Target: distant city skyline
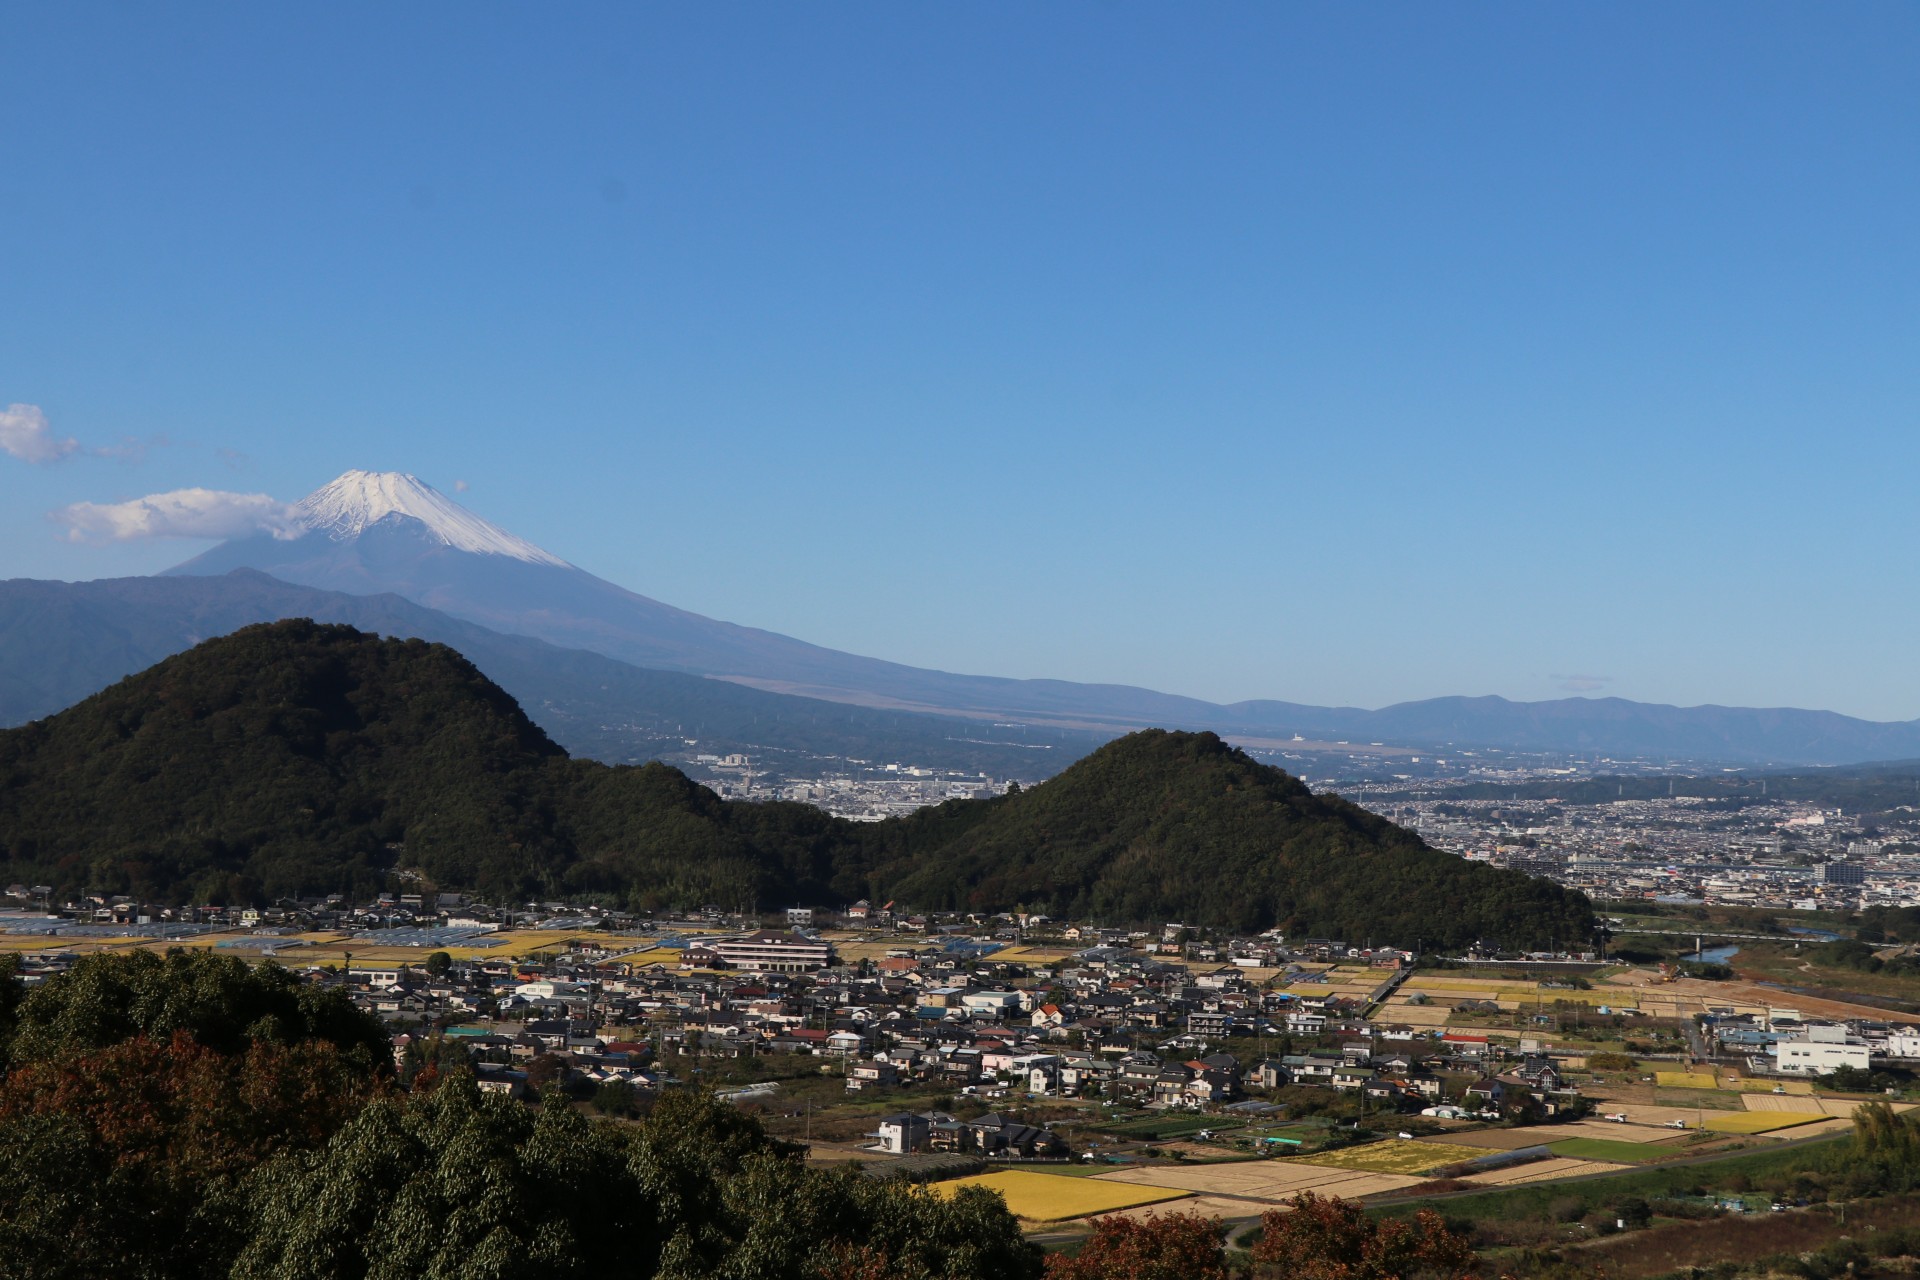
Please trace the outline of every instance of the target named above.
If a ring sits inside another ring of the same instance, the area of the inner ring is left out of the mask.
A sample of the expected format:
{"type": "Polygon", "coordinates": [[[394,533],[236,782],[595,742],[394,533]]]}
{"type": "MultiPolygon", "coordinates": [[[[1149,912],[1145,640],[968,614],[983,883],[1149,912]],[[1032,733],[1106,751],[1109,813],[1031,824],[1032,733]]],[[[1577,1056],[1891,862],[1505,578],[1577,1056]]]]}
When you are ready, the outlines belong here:
{"type": "Polygon", "coordinates": [[[564,13],[192,10],[186,18],[82,4],[0,14],[0,490],[0,577],[90,578],[156,572],[213,544],[155,533],[242,533],[350,468],[412,472],[502,528],[615,583],[680,607],[856,653],[964,673],[1125,683],[1203,698],[1370,706],[1457,693],[1826,708],[1878,720],[1920,718],[1911,480],[1920,457],[1920,251],[1910,233],[1920,192],[1920,10],[1873,2],[1839,9],[1711,4],[1674,12],[1061,6],[1030,12],[573,7],[564,13]],[[113,503],[185,492],[143,522],[112,515],[113,503]]]}

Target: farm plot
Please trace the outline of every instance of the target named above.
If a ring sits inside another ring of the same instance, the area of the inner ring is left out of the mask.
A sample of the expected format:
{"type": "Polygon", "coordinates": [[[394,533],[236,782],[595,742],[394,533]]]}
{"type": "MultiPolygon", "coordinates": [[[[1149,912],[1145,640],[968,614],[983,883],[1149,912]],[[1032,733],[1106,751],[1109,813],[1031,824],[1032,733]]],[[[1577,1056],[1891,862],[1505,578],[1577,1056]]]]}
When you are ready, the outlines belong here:
{"type": "Polygon", "coordinates": [[[1616,1163],[1568,1158],[1555,1158],[1467,1176],[1464,1181],[1485,1186],[1505,1186],[1619,1171],[1630,1166],[1616,1163]]]}
{"type": "Polygon", "coordinates": [[[1757,1093],[1796,1095],[1812,1095],[1814,1091],[1813,1084],[1805,1080],[1787,1080],[1759,1079],[1732,1074],[1722,1075],[1721,1088],[1757,1093]]]}
{"type": "Polygon", "coordinates": [[[1333,1168],[1351,1169],[1377,1173],[1404,1175],[1421,1174],[1438,1167],[1483,1157],[1486,1153],[1482,1148],[1418,1140],[1389,1140],[1331,1152],[1297,1157],[1298,1161],[1333,1168]]]}
{"type": "Polygon", "coordinates": [[[1761,1134],[1808,1124],[1821,1119],[1820,1115],[1801,1112],[1744,1112],[1726,1113],[1707,1118],[1706,1128],[1714,1132],[1740,1134],[1761,1134]]]}
{"type": "Polygon", "coordinates": [[[1118,1136],[1154,1140],[1173,1137],[1182,1137],[1205,1130],[1217,1130],[1230,1127],[1217,1118],[1188,1115],[1150,1116],[1104,1126],[1102,1131],[1118,1136]]]}
{"type": "Polygon", "coordinates": [[[1208,1165],[1126,1169],[1104,1174],[1089,1181],[1110,1181],[1168,1188],[1203,1194],[1226,1195],[1277,1203],[1305,1191],[1351,1199],[1414,1186],[1422,1179],[1410,1176],[1372,1173],[1362,1170],[1322,1167],[1292,1159],[1208,1165]]]}
{"type": "Polygon", "coordinates": [[[960,1187],[979,1186],[1001,1193],[1010,1212],[1029,1221],[1049,1222],[1184,1198],[1186,1191],[1146,1185],[1121,1184],[1097,1178],[1073,1178],[1026,1171],[1002,1171],[930,1185],[931,1192],[950,1198],[960,1187]]]}
{"type": "MultiPolygon", "coordinates": [[[[1836,1098],[1829,1097],[1819,1099],[1823,1110],[1827,1116],[1851,1119],[1855,1110],[1866,1100],[1855,1098],[1836,1098]]],[[[1915,1110],[1916,1104],[1911,1103],[1889,1103],[1890,1109],[1897,1114],[1915,1110]]]]}
{"type": "Polygon", "coordinates": [[[1657,1084],[1662,1087],[1678,1089],[1713,1090],[1717,1088],[1717,1079],[1713,1074],[1697,1072],[1659,1071],[1655,1073],[1657,1084]]]}
{"type": "Polygon", "coordinates": [[[1591,1119],[1586,1119],[1522,1132],[1536,1134],[1543,1141],[1582,1137],[1610,1141],[1623,1141],[1635,1144],[1673,1144],[1684,1142],[1687,1136],[1684,1132],[1633,1122],[1623,1123],[1591,1119]]]}
{"type": "Polygon", "coordinates": [[[1736,1111],[1745,1110],[1742,1099],[1748,1095],[1733,1091],[1690,1089],[1680,1089],[1660,1087],[1655,1089],[1655,1103],[1668,1107],[1736,1111]]]}
{"type": "Polygon", "coordinates": [[[1750,1112],[1763,1113],[1804,1113],[1812,1115],[1825,1115],[1821,1100],[1811,1096],[1803,1096],[1791,1094],[1779,1095],[1768,1093],[1743,1093],[1742,1098],[1745,1109],[1750,1112]]]}
{"type": "Polygon", "coordinates": [[[1116,1217],[1135,1221],[1158,1215],[1174,1213],[1191,1214],[1217,1219],[1231,1219],[1248,1218],[1275,1207],[1267,1202],[1216,1195],[1201,1195],[1183,1199],[1175,1203],[1166,1203],[1138,1206],[1095,1215],[1101,1217],[1116,1217]]]}
{"type": "Polygon", "coordinates": [[[1414,1140],[1425,1144],[1461,1148],[1476,1148],[1475,1156],[1483,1156],[1489,1151],[1513,1150],[1545,1143],[1549,1140],[1543,1130],[1528,1128],[1494,1129],[1466,1132],[1451,1132],[1439,1137],[1425,1137],[1414,1140]]]}
{"type": "Polygon", "coordinates": [[[1636,1164],[1675,1155],[1674,1151],[1658,1144],[1585,1137],[1576,1137],[1551,1143],[1549,1148],[1556,1156],[1625,1164],[1636,1164]]]}

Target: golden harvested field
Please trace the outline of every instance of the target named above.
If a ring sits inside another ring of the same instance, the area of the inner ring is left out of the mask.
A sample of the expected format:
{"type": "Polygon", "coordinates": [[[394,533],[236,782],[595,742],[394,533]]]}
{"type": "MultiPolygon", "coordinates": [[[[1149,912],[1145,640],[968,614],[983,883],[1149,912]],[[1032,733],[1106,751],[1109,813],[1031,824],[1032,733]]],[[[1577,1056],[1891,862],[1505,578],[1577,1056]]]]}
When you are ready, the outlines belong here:
{"type": "MultiPolygon", "coordinates": [[[[1844,1118],[1850,1119],[1854,1111],[1861,1103],[1856,1099],[1748,1093],[1741,1095],[1745,1110],[1750,1113],[1777,1114],[1783,1113],[1844,1118]]],[[[1898,1103],[1891,1106],[1896,1113],[1912,1110],[1916,1104],[1898,1103]]]]}
{"type": "Polygon", "coordinates": [[[992,953],[992,958],[1000,960],[1027,963],[1043,963],[1064,959],[1074,954],[1076,950],[1065,948],[1026,946],[1014,946],[992,953]]]}
{"type": "Polygon", "coordinates": [[[1417,1184],[1421,1178],[1310,1165],[1292,1160],[1272,1160],[1219,1165],[1125,1169],[1095,1176],[1092,1180],[1122,1182],[1179,1189],[1198,1193],[1238,1196],[1277,1203],[1305,1191],[1351,1199],[1400,1189],[1417,1184]]]}
{"type": "Polygon", "coordinates": [[[1094,1178],[1071,1177],[1023,1171],[1003,1171],[934,1184],[929,1188],[936,1194],[951,1197],[959,1187],[980,1186],[1001,1193],[1014,1216],[1032,1221],[1052,1222],[1136,1206],[1184,1198],[1188,1192],[1150,1186],[1111,1183],[1094,1178]]]}
{"type": "MultiPolygon", "coordinates": [[[[1600,1120],[1589,1119],[1560,1124],[1450,1133],[1438,1138],[1422,1138],[1415,1141],[1478,1148],[1481,1155],[1490,1150],[1514,1150],[1574,1138],[1584,1138],[1657,1144],[1685,1142],[1687,1134],[1682,1131],[1631,1123],[1622,1124],[1600,1120]]],[[[1603,1103],[1602,1110],[1611,1110],[1603,1103]]]]}
{"type": "Polygon", "coordinates": [[[1767,1139],[1796,1140],[1850,1133],[1853,1127],[1852,1120],[1835,1117],[1810,1117],[1808,1123],[1783,1130],[1776,1130],[1754,1136],[1767,1139]]]}
{"type": "Polygon", "coordinates": [[[1612,1163],[1565,1158],[1555,1158],[1469,1176],[1464,1181],[1486,1186],[1508,1186],[1554,1179],[1620,1171],[1632,1166],[1612,1163]]]}
{"type": "Polygon", "coordinates": [[[1480,1157],[1486,1153],[1482,1148],[1427,1141],[1394,1139],[1323,1154],[1297,1157],[1297,1161],[1333,1168],[1352,1169],[1378,1173],[1408,1175],[1424,1173],[1434,1168],[1480,1157]]]}
{"type": "Polygon", "coordinates": [[[1160,1203],[1129,1208],[1098,1215],[1117,1217],[1136,1221],[1167,1214],[1196,1214],[1202,1217],[1217,1219],[1232,1219],[1253,1217],[1275,1207],[1268,1202],[1213,1195],[1203,1195],[1183,1199],[1175,1203],[1160,1203]]]}
{"type": "MultiPolygon", "coordinates": [[[[1553,1141],[1569,1137],[1580,1137],[1650,1144],[1670,1144],[1684,1142],[1687,1136],[1684,1132],[1658,1127],[1628,1123],[1624,1124],[1594,1119],[1586,1119],[1567,1123],[1518,1131],[1535,1135],[1542,1141],[1553,1141]]],[[[1610,1110],[1603,1106],[1602,1111],[1610,1110]]]]}
{"type": "MultiPolygon", "coordinates": [[[[1634,1103],[1624,1103],[1598,1097],[1595,1101],[1596,1111],[1605,1114],[1624,1114],[1628,1120],[1627,1128],[1634,1126],[1655,1127],[1670,1127],[1672,1122],[1678,1121],[1689,1127],[1697,1127],[1702,1113],[1699,1109],[1690,1107],[1675,1107],[1634,1103]]],[[[1641,1140],[1636,1133],[1635,1140],[1641,1140]]]]}
{"type": "Polygon", "coordinates": [[[1810,1123],[1821,1117],[1793,1112],[1762,1112],[1744,1111],[1717,1113],[1706,1120],[1706,1128],[1715,1132],[1741,1134],[1760,1134],[1810,1123]]]}
{"type": "Polygon", "coordinates": [[[1748,1112],[1825,1114],[1821,1100],[1814,1097],[1791,1094],[1781,1095],[1748,1092],[1742,1095],[1743,1106],[1748,1112]]]}
{"type": "Polygon", "coordinates": [[[657,964],[677,967],[684,955],[684,951],[676,948],[656,948],[640,953],[622,957],[618,963],[641,967],[657,964]]]}
{"type": "Polygon", "coordinates": [[[1811,1096],[1815,1090],[1811,1081],[1799,1080],[1780,1081],[1740,1076],[1736,1074],[1724,1074],[1721,1078],[1721,1088],[1746,1092],[1771,1094],[1782,1089],[1786,1095],[1811,1096]]]}
{"type": "Polygon", "coordinates": [[[1697,1072],[1658,1071],[1655,1078],[1660,1087],[1706,1090],[1713,1090],[1718,1086],[1714,1074],[1697,1072]]]}

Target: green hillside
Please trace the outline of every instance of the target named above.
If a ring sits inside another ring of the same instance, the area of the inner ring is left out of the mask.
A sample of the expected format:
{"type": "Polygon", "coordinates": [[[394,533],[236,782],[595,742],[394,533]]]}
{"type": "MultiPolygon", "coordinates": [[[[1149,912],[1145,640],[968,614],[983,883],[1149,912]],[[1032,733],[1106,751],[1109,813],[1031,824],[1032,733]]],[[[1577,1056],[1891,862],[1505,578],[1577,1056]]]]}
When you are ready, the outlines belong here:
{"type": "Polygon", "coordinates": [[[879,873],[901,899],[940,908],[975,909],[1011,902],[1042,904],[1057,915],[1206,921],[1245,930],[1281,925],[1292,936],[1336,936],[1352,942],[1498,938],[1520,947],[1583,936],[1591,929],[1586,900],[1546,881],[1469,862],[1428,848],[1417,836],[1336,796],[1314,794],[1295,777],[1255,761],[1211,735],[1146,731],[1119,740],[1030,791],[991,802],[953,803],[912,816],[879,833],[887,852],[879,873]]]}
{"type": "Polygon", "coordinates": [[[244,901],[328,892],[372,893],[397,869],[416,870],[442,888],[474,890],[500,901],[581,893],[636,907],[893,898],[924,909],[1030,909],[1124,921],[1168,920],[1408,943],[1576,936],[1591,924],[1587,900],[1549,884],[1430,851],[1412,834],[1240,754],[1209,734],[1144,732],[1113,742],[1045,784],[991,801],[958,801],[879,825],[843,822],[804,805],[727,803],[664,764],[617,768],[569,758],[453,649],[298,620],[250,627],[166,660],[49,719],[0,734],[0,875],[74,891],[129,893],[151,900],[244,901]]]}

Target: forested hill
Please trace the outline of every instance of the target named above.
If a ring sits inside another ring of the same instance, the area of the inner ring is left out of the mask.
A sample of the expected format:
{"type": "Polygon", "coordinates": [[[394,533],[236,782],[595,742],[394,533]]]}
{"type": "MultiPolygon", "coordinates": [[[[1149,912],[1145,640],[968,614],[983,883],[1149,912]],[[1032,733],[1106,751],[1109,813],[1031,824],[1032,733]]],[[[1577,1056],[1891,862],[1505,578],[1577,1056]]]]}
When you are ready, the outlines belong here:
{"type": "Polygon", "coordinates": [[[298,620],[250,627],[166,660],[49,719],[0,734],[0,876],[78,891],[138,894],[143,899],[241,901],[328,892],[373,893],[398,869],[503,901],[587,893],[636,907],[894,899],[925,909],[1036,910],[1129,922],[1171,919],[1407,944],[1495,937],[1520,946],[1581,935],[1592,923],[1586,899],[1545,882],[1430,851],[1412,834],[1245,757],[1210,734],[1143,732],[1112,743],[1045,784],[991,801],[958,801],[886,824],[845,823],[804,805],[727,803],[664,764],[617,768],[569,758],[453,649],[298,620]]]}
{"type": "Polygon", "coordinates": [[[1592,925],[1587,899],[1547,881],[1477,864],[1429,848],[1414,834],[1335,795],[1315,795],[1298,779],[1249,757],[1211,734],[1145,731],[1117,741],[1029,791],[987,802],[953,802],[883,826],[874,834],[883,846],[889,891],[921,905],[968,910],[1012,902],[1043,903],[1057,914],[1121,920],[1182,919],[1253,929],[1281,925],[1292,935],[1336,936],[1352,942],[1496,938],[1524,948],[1589,935],[1592,925]]]}

